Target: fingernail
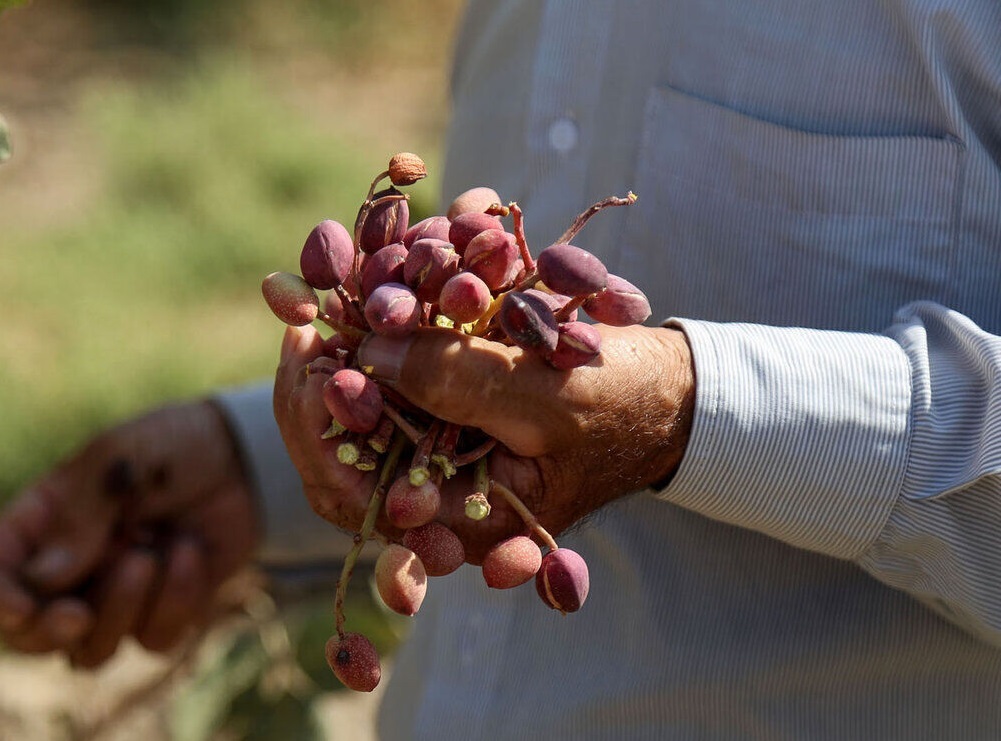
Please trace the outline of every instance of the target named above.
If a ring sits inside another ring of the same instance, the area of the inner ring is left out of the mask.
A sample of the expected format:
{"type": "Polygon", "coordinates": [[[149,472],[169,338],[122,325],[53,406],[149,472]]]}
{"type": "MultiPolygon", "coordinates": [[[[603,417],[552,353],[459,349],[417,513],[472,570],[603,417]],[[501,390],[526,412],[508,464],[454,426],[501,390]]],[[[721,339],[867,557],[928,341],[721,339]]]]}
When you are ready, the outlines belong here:
{"type": "Polygon", "coordinates": [[[364,340],[358,350],[358,361],[363,370],[378,381],[390,384],[396,382],[399,378],[403,363],[412,341],[412,337],[394,338],[380,336],[373,333],[364,340]]]}
{"type": "Polygon", "coordinates": [[[56,547],[45,551],[31,561],[25,568],[25,572],[32,581],[45,582],[57,578],[64,572],[72,566],[74,555],[66,548],[56,547]]]}
{"type": "Polygon", "coordinates": [[[301,331],[298,327],[288,326],[286,329],[280,351],[280,360],[285,361],[291,355],[298,345],[302,335],[301,331]]]}

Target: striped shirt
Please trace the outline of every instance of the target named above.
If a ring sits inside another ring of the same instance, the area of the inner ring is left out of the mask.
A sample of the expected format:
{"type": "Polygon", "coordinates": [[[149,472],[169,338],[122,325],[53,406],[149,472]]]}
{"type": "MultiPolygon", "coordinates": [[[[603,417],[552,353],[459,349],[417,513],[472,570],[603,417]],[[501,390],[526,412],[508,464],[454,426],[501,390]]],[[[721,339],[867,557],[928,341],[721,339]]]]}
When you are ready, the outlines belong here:
{"type": "MultiPolygon", "coordinates": [[[[524,207],[531,244],[544,247],[588,202],[633,189],[640,201],[592,220],[578,240],[616,272],[647,290],[657,315],[684,329],[691,343],[698,383],[692,436],[677,475],[664,491],[636,493],[603,509],[562,540],[585,556],[591,571],[591,593],[582,611],[566,617],[541,607],[532,587],[493,593],[472,566],[432,582],[413,634],[397,659],[379,721],[385,739],[945,739],[1001,739],[1001,252],[1001,6],[993,0],[846,0],[830,4],[779,0],[621,0],[615,4],[562,0],[473,0],[458,36],[443,198],[485,183],[524,207]]],[[[291,488],[253,391],[228,400],[267,491],[270,557],[292,559],[325,548],[302,503],[272,496],[291,488]]]]}

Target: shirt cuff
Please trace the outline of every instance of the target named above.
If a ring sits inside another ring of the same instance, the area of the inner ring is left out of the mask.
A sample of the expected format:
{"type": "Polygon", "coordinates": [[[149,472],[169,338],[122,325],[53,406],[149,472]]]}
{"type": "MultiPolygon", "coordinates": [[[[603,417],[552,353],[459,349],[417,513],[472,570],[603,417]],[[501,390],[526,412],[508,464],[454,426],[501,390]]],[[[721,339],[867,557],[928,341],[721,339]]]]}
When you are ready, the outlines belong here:
{"type": "Polygon", "coordinates": [[[267,565],[292,565],[341,558],[351,546],[351,539],[314,513],[303,493],[300,477],[287,453],[272,411],[272,388],[269,383],[224,391],[212,399],[222,411],[239,446],[244,466],[249,476],[259,504],[263,541],[258,560],[267,565]]]}
{"type": "Polygon", "coordinates": [[[793,545],[839,558],[855,559],[877,538],[900,492],[906,468],[910,427],[911,371],[907,357],[898,344],[885,336],[746,324],[722,324],[672,318],[668,325],[683,329],[691,345],[696,377],[696,406],[690,438],[677,474],[659,496],[718,520],[753,529],[793,545]]]}

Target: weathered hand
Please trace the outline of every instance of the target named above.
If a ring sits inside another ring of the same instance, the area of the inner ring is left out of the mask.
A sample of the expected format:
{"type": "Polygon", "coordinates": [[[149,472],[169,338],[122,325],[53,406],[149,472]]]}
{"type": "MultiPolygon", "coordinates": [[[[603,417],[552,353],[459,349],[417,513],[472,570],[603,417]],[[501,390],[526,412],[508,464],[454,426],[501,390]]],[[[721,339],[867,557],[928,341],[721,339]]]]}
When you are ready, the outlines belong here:
{"type": "MultiPolygon", "coordinates": [[[[687,344],[681,332],[665,329],[599,327],[604,339],[601,357],[591,365],[562,373],[520,350],[448,330],[425,329],[401,341],[371,335],[359,352],[360,364],[371,367],[374,376],[418,406],[447,421],[480,428],[503,444],[492,453],[490,475],[517,492],[547,529],[556,534],[609,501],[667,477],[680,461],[690,425],[694,393],[694,376],[687,344]]],[[[320,337],[309,327],[288,329],[276,385],[275,408],[279,424],[314,509],[332,522],[356,531],[374,486],[375,474],[363,474],[336,462],[335,443],[319,439],[330,420],[320,395],[325,376],[307,375],[304,367],[320,353],[320,337]]],[[[476,563],[488,547],[501,538],[523,529],[519,517],[498,501],[488,519],[476,523],[463,516],[463,499],[472,489],[467,475],[447,480],[438,517],[464,540],[469,560],[476,563]]],[[[391,538],[396,534],[383,516],[377,526],[391,538]]]]}
{"type": "Polygon", "coordinates": [[[150,650],[166,650],[203,617],[217,586],[248,562],[259,537],[252,496],[229,433],[218,410],[207,401],[164,408],[104,432],[21,494],[0,517],[0,630],[7,645],[27,652],[66,651],[77,665],[96,666],[112,656],[122,636],[133,635],[150,650]]]}

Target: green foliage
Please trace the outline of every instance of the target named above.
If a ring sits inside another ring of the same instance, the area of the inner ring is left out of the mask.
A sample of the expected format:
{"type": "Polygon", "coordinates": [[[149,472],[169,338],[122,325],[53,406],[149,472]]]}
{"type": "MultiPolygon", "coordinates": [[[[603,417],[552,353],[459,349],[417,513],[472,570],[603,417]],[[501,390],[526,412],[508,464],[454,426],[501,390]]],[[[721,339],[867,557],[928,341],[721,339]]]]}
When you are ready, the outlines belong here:
{"type": "MultiPolygon", "coordinates": [[[[385,152],[370,154],[334,126],[322,130],[260,85],[246,65],[220,57],[204,60],[170,83],[147,87],[97,88],[85,96],[80,115],[91,132],[105,169],[93,175],[99,192],[85,217],[67,224],[20,233],[10,229],[0,244],[0,285],[5,309],[0,321],[0,406],[6,422],[0,429],[0,501],[87,438],[94,430],[159,403],[271,376],[282,329],[260,298],[260,279],[273,270],[297,270],[298,249],[310,228],[325,217],[351,222],[372,175],[384,166],[385,152]]],[[[413,204],[416,214],[433,202],[434,186],[420,185],[426,201],[413,204]]]]}
{"type": "Polygon", "coordinates": [[[300,241],[316,221],[328,217],[352,221],[360,196],[367,186],[365,172],[383,163],[366,162],[355,145],[331,133],[322,134],[296,118],[259,88],[246,68],[225,59],[204,64],[166,89],[121,93],[96,93],[88,100],[92,118],[105,141],[116,143],[109,153],[109,194],[117,206],[112,221],[102,227],[132,226],[118,237],[130,244],[130,257],[145,262],[149,269],[172,271],[169,277],[184,278],[170,289],[200,296],[207,289],[254,287],[278,263],[294,266],[300,241]]]}
{"type": "Polygon", "coordinates": [[[7,9],[15,7],[26,4],[28,0],[0,0],[0,13],[7,9]]]}
{"type": "Polygon", "coordinates": [[[10,138],[9,128],[6,121],[2,115],[0,115],[0,163],[4,162],[10,158],[12,154],[12,148],[10,138]]]}

